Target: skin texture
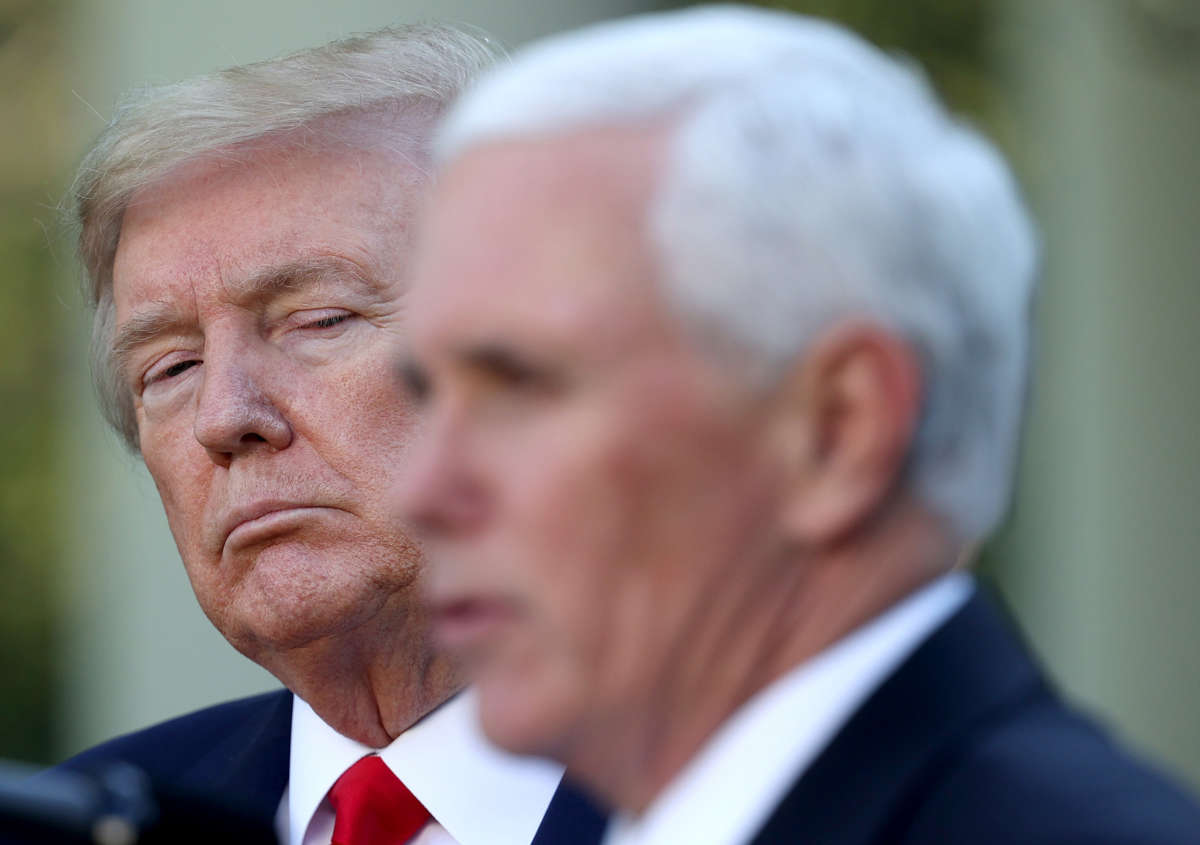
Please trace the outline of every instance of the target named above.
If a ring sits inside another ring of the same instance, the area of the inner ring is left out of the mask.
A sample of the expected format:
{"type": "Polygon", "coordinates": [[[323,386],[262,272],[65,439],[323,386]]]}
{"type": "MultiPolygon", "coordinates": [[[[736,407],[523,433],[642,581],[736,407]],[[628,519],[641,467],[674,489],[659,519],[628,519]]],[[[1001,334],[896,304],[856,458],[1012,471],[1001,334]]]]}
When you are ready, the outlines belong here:
{"type": "Polygon", "coordinates": [[[420,552],[380,502],[405,460],[411,415],[397,389],[393,350],[409,280],[411,218],[424,193],[423,178],[406,156],[360,145],[314,143],[276,142],[191,164],[135,195],[124,220],[114,267],[117,353],[135,404],[141,451],[158,489],[193,588],[206,614],[236,648],[275,674],[340,732],[374,746],[384,745],[458,687],[453,671],[433,650],[417,588],[420,552]]]}
{"type": "Polygon", "coordinates": [[[424,410],[421,442],[398,493],[397,508],[419,532],[431,557],[428,591],[440,640],[463,660],[479,690],[482,726],[495,742],[514,751],[554,756],[612,804],[635,812],[645,807],[724,719],[754,693],[941,570],[948,560],[938,526],[896,488],[920,402],[916,359],[900,341],[871,324],[846,324],[828,332],[774,391],[752,392],[706,350],[659,298],[652,259],[639,232],[664,146],[662,130],[594,129],[562,136],[484,144],[454,161],[439,183],[422,241],[409,326],[408,390],[424,410]]]}

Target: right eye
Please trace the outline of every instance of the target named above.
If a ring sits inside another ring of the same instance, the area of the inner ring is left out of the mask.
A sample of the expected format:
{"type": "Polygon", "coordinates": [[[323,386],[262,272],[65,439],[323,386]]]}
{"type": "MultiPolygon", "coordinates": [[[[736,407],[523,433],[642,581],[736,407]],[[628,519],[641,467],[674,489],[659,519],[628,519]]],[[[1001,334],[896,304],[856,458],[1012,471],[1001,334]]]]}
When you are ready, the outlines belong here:
{"type": "Polygon", "coordinates": [[[156,384],[171,380],[181,375],[191,368],[200,364],[202,360],[191,357],[178,357],[168,356],[151,367],[145,374],[142,381],[144,389],[156,384]]]}

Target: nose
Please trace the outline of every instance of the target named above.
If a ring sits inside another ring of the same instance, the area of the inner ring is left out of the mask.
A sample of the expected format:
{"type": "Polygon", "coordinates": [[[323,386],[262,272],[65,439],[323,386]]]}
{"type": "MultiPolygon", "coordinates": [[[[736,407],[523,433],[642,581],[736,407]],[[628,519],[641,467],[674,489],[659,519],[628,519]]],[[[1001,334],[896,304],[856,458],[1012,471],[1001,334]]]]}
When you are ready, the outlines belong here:
{"type": "Polygon", "coordinates": [[[226,466],[236,455],[255,449],[269,448],[275,450],[285,449],[292,441],[292,428],[287,418],[272,397],[269,363],[252,350],[240,349],[220,351],[207,350],[203,365],[203,376],[194,419],[194,435],[215,462],[226,466]]]}
{"type": "Polygon", "coordinates": [[[397,511],[409,530],[422,539],[433,540],[461,537],[475,530],[484,523],[489,505],[487,491],[482,469],[452,412],[427,409],[418,423],[405,468],[396,490],[397,511]]]}

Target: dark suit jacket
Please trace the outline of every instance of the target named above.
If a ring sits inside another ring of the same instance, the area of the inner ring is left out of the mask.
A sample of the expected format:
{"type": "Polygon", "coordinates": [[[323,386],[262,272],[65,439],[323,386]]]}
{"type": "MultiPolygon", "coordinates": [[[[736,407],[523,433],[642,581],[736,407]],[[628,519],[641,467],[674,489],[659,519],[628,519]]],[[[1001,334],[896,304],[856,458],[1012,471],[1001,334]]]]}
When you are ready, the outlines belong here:
{"type": "MultiPolygon", "coordinates": [[[[139,766],[156,782],[206,795],[237,796],[241,805],[269,824],[273,821],[288,778],[292,694],[284,689],[207,708],[107,742],[79,754],[56,768],[88,772],[117,759],[139,766]]],[[[535,845],[586,845],[600,840],[606,820],[585,796],[563,783],[555,794],[534,840],[535,845]]]]}
{"type": "Polygon", "coordinates": [[[106,742],[81,753],[59,765],[58,769],[92,773],[111,761],[124,761],[140,767],[155,782],[210,795],[234,797],[263,819],[273,820],[288,778],[292,696],[286,689],[213,706],[106,742]]]}
{"type": "Polygon", "coordinates": [[[1044,845],[1200,843],[1200,809],[1178,789],[1119,749],[1096,725],[1066,708],[1049,687],[999,612],[978,594],[925,642],[864,704],[793,787],[752,842],[852,845],[915,845],[919,843],[963,843],[967,845],[1044,845]]]}

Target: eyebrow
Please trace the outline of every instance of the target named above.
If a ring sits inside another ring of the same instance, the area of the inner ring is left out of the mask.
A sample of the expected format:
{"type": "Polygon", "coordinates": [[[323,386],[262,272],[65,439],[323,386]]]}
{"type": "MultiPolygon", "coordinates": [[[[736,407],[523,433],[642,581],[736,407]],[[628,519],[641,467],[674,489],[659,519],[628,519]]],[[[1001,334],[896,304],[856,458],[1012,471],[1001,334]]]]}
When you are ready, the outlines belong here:
{"type": "MultiPolygon", "coordinates": [[[[290,262],[266,268],[245,278],[228,283],[227,288],[235,301],[250,301],[270,298],[286,291],[297,291],[315,287],[332,276],[361,288],[372,287],[368,279],[354,262],[335,256],[320,256],[290,262]]],[[[116,329],[111,350],[112,359],[118,372],[124,372],[136,350],[155,339],[169,334],[183,334],[189,327],[189,321],[172,306],[163,301],[149,306],[129,318],[116,329]]]]}
{"type": "Polygon", "coordinates": [[[504,341],[485,341],[462,349],[454,356],[461,365],[477,376],[494,383],[511,386],[536,387],[543,391],[556,391],[564,386],[564,374],[561,367],[554,364],[554,359],[543,354],[530,355],[504,341]]]}
{"type": "Polygon", "coordinates": [[[510,375],[524,371],[529,367],[522,358],[502,342],[491,341],[476,344],[461,350],[456,356],[461,362],[473,369],[495,375],[510,375]]]}

